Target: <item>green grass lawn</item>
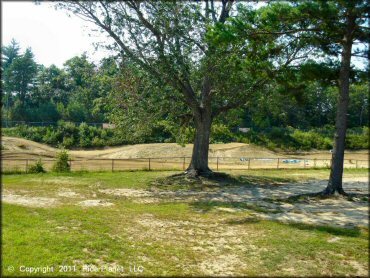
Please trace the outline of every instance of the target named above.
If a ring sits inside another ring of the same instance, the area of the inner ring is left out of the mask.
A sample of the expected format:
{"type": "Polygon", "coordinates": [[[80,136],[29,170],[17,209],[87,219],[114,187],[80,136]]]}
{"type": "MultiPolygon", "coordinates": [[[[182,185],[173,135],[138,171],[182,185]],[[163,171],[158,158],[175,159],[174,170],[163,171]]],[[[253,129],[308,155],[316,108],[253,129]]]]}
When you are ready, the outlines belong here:
{"type": "MultiPolygon", "coordinates": [[[[173,174],[173,172],[119,172],[115,173],[101,172],[91,173],[3,175],[3,190],[15,194],[41,198],[54,198],[58,201],[57,205],[48,207],[35,207],[2,203],[2,225],[3,241],[2,274],[9,276],[55,276],[92,275],[99,276],[138,275],[142,276],[205,275],[320,276],[367,275],[369,254],[368,230],[364,228],[343,228],[302,224],[287,224],[257,219],[248,207],[234,212],[217,209],[201,210],[187,202],[176,201],[151,203],[139,203],[132,198],[104,194],[99,189],[129,188],[139,190],[148,189],[153,190],[153,185],[149,184],[153,179],[173,174]],[[105,207],[83,207],[76,204],[84,199],[103,199],[115,205],[105,207]],[[25,273],[26,267],[43,267],[54,266],[54,272],[25,273]],[[74,193],[74,197],[57,195],[61,190],[74,193]],[[93,271],[88,273],[87,266],[93,271]]],[[[237,177],[243,174],[245,182],[257,184],[266,182],[299,181],[310,179],[324,179],[328,177],[329,170],[258,170],[229,172],[237,177]]],[[[367,176],[367,170],[348,169],[345,176],[367,176]]]]}

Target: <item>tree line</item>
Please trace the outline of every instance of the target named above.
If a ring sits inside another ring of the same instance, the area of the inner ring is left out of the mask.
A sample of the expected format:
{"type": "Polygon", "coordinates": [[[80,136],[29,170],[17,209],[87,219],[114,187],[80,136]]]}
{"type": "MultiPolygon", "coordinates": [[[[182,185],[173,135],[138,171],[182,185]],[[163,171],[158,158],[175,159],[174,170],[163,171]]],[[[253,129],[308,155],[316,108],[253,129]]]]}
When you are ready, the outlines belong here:
{"type": "Polygon", "coordinates": [[[31,48],[27,48],[24,53],[20,53],[20,45],[13,39],[10,44],[2,48],[2,85],[3,89],[2,100],[2,119],[12,121],[56,122],[60,120],[76,122],[107,122],[106,98],[110,93],[114,78],[118,71],[118,66],[113,58],[105,58],[97,65],[89,61],[88,57],[84,54],[80,56],[73,57],[65,62],[62,68],[52,65],[48,67],[36,63],[31,48]]]}
{"type": "MultiPolygon", "coordinates": [[[[36,63],[31,48],[27,48],[24,53],[20,53],[20,45],[14,40],[2,48],[2,121],[49,122],[65,121],[76,122],[111,122],[115,116],[111,112],[115,106],[114,99],[116,94],[120,94],[119,85],[126,80],[124,71],[120,70],[120,63],[113,57],[103,59],[98,63],[91,62],[86,54],[74,57],[66,61],[61,69],[54,65],[48,67],[36,63]]],[[[337,89],[336,84],[307,79],[304,90],[291,92],[281,87],[267,86],[264,91],[253,96],[253,100],[242,107],[235,109],[225,118],[217,119],[218,124],[224,126],[229,130],[224,133],[236,131],[238,127],[250,127],[256,130],[267,131],[273,127],[278,127],[282,128],[291,127],[304,130],[327,127],[327,130],[332,130],[335,123],[335,117],[337,97],[337,89]]],[[[349,128],[367,127],[369,122],[367,80],[366,75],[360,72],[353,76],[355,83],[351,85],[351,100],[349,106],[349,117],[348,124],[349,128]]],[[[162,132],[164,137],[168,136],[169,132],[176,132],[176,124],[169,118],[162,118],[152,123],[147,132],[162,132]]],[[[141,138],[140,129],[144,129],[144,125],[135,127],[138,142],[141,138]]]]}

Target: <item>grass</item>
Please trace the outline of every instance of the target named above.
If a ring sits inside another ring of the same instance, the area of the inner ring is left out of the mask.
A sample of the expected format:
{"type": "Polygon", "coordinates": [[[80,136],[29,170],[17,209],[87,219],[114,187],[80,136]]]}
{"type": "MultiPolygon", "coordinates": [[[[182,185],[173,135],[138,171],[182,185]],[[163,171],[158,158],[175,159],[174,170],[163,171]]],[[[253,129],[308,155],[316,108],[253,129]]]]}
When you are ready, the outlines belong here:
{"type": "MultiPolygon", "coordinates": [[[[216,202],[202,203],[190,203],[172,200],[155,203],[139,203],[132,198],[104,194],[98,190],[124,188],[139,190],[145,189],[154,190],[151,180],[173,174],[173,172],[137,172],[85,172],[8,175],[3,176],[3,189],[20,195],[24,194],[31,197],[58,198],[60,205],[47,208],[39,208],[3,203],[3,241],[2,274],[9,276],[70,276],[93,275],[97,276],[138,275],[153,276],[206,275],[321,276],[366,275],[368,268],[368,230],[363,228],[344,228],[303,224],[286,224],[258,219],[253,215],[255,211],[264,212],[263,208],[247,204],[237,203],[224,204],[216,202]],[[75,204],[82,200],[98,198],[112,202],[115,206],[103,207],[82,207],[75,204]],[[103,270],[88,272],[82,269],[82,265],[107,266],[123,266],[122,272],[103,270]],[[28,273],[20,271],[19,266],[43,267],[54,266],[54,272],[42,273],[28,273]],[[57,196],[60,190],[77,192],[78,196],[71,198],[57,196]],[[219,207],[236,208],[235,212],[221,211],[219,207]],[[66,272],[59,272],[62,265],[72,267],[66,272]],[[14,271],[8,272],[8,266],[14,266],[14,271]]],[[[276,170],[270,171],[255,170],[240,172],[229,172],[242,182],[262,185],[287,181],[302,181],[315,178],[319,179],[328,177],[329,170],[276,170]]],[[[367,170],[348,169],[345,176],[367,176],[367,170]]]]}

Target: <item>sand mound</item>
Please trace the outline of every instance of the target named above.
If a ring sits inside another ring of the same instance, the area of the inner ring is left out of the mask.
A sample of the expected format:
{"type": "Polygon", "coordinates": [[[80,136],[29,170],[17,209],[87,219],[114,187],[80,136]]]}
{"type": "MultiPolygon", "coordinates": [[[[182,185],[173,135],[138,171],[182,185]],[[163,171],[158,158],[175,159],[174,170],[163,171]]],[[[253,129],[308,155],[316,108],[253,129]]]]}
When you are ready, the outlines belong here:
{"type": "MultiPolygon", "coordinates": [[[[91,149],[87,150],[73,150],[69,151],[72,158],[90,159],[99,158],[115,159],[132,158],[143,158],[183,157],[190,157],[192,153],[193,145],[189,143],[183,147],[175,143],[156,143],[152,144],[142,144],[113,147],[108,147],[96,150],[91,149]]],[[[274,152],[267,149],[250,144],[238,143],[229,143],[225,144],[210,144],[209,156],[222,158],[237,157],[273,158],[282,157],[293,157],[327,159],[331,159],[331,153],[328,151],[318,151],[295,153],[274,152]]],[[[2,141],[3,148],[2,155],[3,158],[36,158],[40,156],[43,158],[52,158],[56,156],[58,149],[42,144],[21,138],[9,137],[3,136],[2,141]]],[[[351,159],[368,160],[368,150],[360,151],[346,151],[345,159],[351,159]]]]}

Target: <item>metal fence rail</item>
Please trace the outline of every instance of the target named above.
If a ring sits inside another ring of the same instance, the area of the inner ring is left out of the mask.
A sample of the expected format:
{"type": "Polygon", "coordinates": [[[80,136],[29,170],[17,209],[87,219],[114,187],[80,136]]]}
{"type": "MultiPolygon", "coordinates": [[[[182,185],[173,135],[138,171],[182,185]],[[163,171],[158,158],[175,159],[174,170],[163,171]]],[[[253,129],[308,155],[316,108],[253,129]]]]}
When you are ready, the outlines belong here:
{"type": "MultiPolygon", "coordinates": [[[[69,160],[71,171],[111,171],[138,170],[185,170],[190,163],[192,157],[151,157],[149,158],[136,158],[114,159],[73,159],[69,160]]],[[[293,169],[316,168],[327,168],[331,166],[331,159],[313,159],[291,158],[271,158],[227,157],[209,157],[209,167],[213,170],[219,171],[222,170],[238,170],[261,169],[293,169]]],[[[38,158],[17,159],[9,158],[3,158],[1,162],[2,164],[2,172],[28,172],[30,166],[36,163],[38,158]]],[[[362,160],[344,159],[344,168],[369,168],[369,160],[362,160]]],[[[41,159],[45,170],[50,171],[56,159],[41,159]]]]}

